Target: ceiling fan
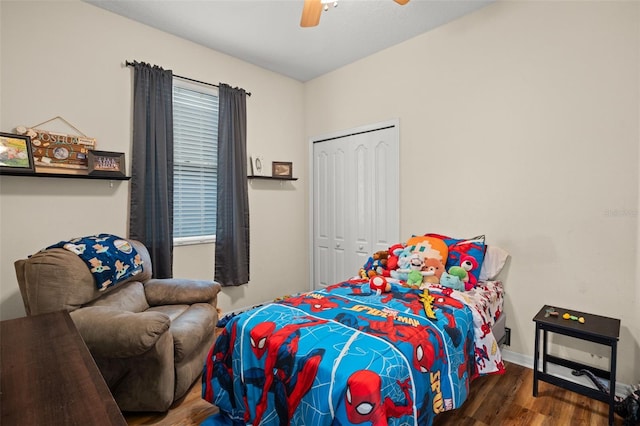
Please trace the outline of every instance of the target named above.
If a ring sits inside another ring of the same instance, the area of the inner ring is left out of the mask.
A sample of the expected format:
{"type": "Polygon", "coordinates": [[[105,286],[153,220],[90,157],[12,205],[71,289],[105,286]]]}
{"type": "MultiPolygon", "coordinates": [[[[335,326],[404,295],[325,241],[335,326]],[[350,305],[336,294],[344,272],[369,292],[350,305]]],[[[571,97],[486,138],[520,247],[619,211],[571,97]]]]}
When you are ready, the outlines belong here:
{"type": "MultiPolygon", "coordinates": [[[[317,26],[319,23],[323,8],[327,8],[326,4],[329,3],[338,3],[331,0],[304,0],[304,5],[301,18],[300,25],[302,27],[310,27],[317,26]]],[[[403,5],[407,4],[410,0],[394,0],[397,4],[403,5]]]]}

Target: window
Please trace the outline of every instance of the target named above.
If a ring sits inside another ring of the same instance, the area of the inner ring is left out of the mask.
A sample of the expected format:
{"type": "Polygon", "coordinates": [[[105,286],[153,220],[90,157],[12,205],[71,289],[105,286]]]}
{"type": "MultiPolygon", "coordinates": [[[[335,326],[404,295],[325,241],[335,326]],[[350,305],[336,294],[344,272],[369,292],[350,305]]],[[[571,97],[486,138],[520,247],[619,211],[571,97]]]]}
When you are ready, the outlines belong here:
{"type": "Polygon", "coordinates": [[[173,86],[174,154],[174,245],[194,244],[215,241],[216,220],[217,160],[218,106],[218,94],[216,88],[197,85],[174,79],[173,86]]]}

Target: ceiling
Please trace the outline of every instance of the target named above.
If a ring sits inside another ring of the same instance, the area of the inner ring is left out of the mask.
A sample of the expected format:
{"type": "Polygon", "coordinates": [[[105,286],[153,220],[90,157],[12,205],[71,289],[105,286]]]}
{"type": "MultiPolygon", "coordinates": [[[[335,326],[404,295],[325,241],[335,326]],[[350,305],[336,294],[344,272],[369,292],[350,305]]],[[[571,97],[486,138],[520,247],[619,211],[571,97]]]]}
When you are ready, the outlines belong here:
{"type": "Polygon", "coordinates": [[[339,0],[338,6],[322,13],[320,25],[305,29],[299,26],[304,0],[84,0],[91,4],[267,69],[304,82],[411,38],[486,6],[494,0],[412,0],[403,7],[391,0],[339,0]]]}

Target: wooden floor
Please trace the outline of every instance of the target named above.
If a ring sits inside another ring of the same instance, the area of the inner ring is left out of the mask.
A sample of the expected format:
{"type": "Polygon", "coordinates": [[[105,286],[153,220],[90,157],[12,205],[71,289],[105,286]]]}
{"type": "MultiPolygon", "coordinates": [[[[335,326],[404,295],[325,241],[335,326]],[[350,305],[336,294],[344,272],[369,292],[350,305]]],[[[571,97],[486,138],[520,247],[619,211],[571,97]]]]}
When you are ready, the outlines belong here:
{"type": "Polygon", "coordinates": [[[207,418],[218,411],[216,407],[201,398],[201,384],[199,379],[192,387],[186,396],[174,403],[167,413],[123,413],[128,425],[160,425],[193,426],[198,425],[207,418]]]}
{"type": "MultiPolygon", "coordinates": [[[[608,425],[608,404],[591,399],[544,382],[538,382],[538,398],[532,397],[533,373],[532,369],[505,362],[507,371],[504,375],[481,377],[472,383],[469,397],[460,409],[442,413],[435,418],[434,426],[453,425],[520,425],[525,426],[608,425]]],[[[614,414],[615,425],[623,425],[623,419],[614,414]]]]}
{"type": "MultiPolygon", "coordinates": [[[[469,397],[460,409],[439,414],[434,421],[434,426],[467,425],[481,426],[486,425],[558,426],[571,425],[608,425],[608,406],[604,403],[573,393],[543,382],[539,382],[539,395],[536,399],[532,395],[532,369],[505,362],[507,372],[503,375],[482,377],[472,383],[469,397]]],[[[175,403],[166,414],[124,414],[129,425],[174,425],[185,426],[198,425],[209,416],[216,412],[218,408],[201,399],[201,383],[196,382],[185,398],[175,403]]],[[[623,425],[623,420],[616,415],[614,425],[623,425]]]]}

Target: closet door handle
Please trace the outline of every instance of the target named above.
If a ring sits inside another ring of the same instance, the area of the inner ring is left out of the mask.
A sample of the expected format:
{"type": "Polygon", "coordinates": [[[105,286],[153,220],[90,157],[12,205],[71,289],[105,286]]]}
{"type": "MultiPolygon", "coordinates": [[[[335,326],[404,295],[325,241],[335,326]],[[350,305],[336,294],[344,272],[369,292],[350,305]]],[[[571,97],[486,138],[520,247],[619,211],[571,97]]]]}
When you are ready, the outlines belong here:
{"type": "Polygon", "coordinates": [[[363,245],[360,245],[359,248],[359,250],[363,250],[363,245]]]}
{"type": "Polygon", "coordinates": [[[338,243],[340,242],[336,243],[336,248],[340,248],[340,243],[338,243]]]}

